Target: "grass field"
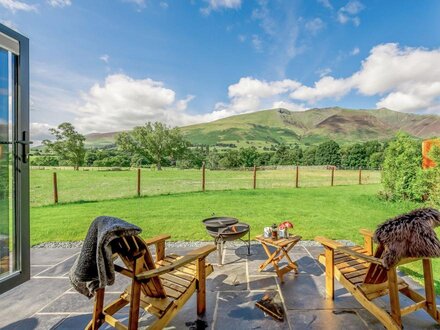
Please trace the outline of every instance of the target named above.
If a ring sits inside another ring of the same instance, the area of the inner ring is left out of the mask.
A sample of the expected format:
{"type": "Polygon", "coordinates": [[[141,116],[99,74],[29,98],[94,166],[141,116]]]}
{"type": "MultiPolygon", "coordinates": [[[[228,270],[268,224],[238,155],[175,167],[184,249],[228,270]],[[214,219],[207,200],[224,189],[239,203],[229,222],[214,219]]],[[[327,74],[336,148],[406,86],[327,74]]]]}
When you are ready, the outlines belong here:
{"type": "MultiPolygon", "coordinates": [[[[252,237],[262,232],[263,227],[287,219],[293,220],[295,227],[294,232],[299,234],[306,240],[310,240],[319,234],[334,239],[349,239],[361,245],[361,238],[358,234],[359,227],[373,229],[385,219],[421,206],[415,203],[393,203],[380,200],[376,197],[381,185],[369,185],[367,186],[350,186],[290,189],[242,190],[183,193],[168,195],[89,202],[85,202],[35,207],[31,208],[31,241],[33,245],[49,241],[76,241],[84,238],[91,220],[100,215],[110,215],[120,217],[136,224],[143,228],[143,237],[149,237],[164,233],[170,233],[173,240],[211,240],[199,221],[212,215],[230,215],[250,224],[252,237]]],[[[420,263],[414,263],[404,270],[420,281],[421,267],[420,263]]],[[[434,269],[436,290],[440,295],[440,261],[434,260],[434,269]]]]}
{"type": "MultiPolygon", "coordinates": [[[[105,171],[89,170],[85,171],[57,170],[59,202],[64,203],[83,201],[92,201],[132,197],[136,195],[137,179],[136,170],[114,171],[105,171]]],[[[145,169],[141,170],[141,195],[155,195],[201,191],[201,170],[189,170],[167,169],[159,171],[145,169]]],[[[253,185],[253,173],[249,170],[220,170],[214,171],[206,170],[206,190],[215,190],[251,189],[253,185]]],[[[31,206],[49,205],[53,203],[53,181],[52,177],[54,170],[42,170],[32,169],[31,174],[31,206]]],[[[293,188],[295,184],[295,168],[284,168],[275,170],[261,170],[257,172],[257,188],[293,188]]],[[[299,173],[299,186],[304,187],[330,186],[331,174],[330,170],[307,167],[301,167],[299,173]]],[[[358,183],[358,170],[336,170],[335,174],[334,185],[353,185],[358,183]]],[[[364,184],[380,183],[380,171],[362,171],[362,180],[364,184]]]]}

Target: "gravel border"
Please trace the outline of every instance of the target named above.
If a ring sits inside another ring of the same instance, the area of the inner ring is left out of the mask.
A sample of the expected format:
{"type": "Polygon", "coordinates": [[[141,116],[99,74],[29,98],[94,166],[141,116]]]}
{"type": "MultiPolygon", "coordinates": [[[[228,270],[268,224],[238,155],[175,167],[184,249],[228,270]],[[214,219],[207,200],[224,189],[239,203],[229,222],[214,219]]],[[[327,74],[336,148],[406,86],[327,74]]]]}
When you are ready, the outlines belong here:
{"type": "MultiPolygon", "coordinates": [[[[73,242],[48,242],[42,243],[32,246],[32,248],[81,248],[84,241],[75,241],[73,242]]],[[[212,240],[210,241],[170,241],[166,242],[166,246],[172,248],[197,248],[213,242],[212,240]]],[[[319,247],[322,245],[316,241],[310,240],[301,240],[296,246],[313,247],[319,247]]],[[[240,241],[234,241],[230,242],[226,242],[227,246],[242,246],[244,243],[240,241]]],[[[355,244],[348,240],[336,240],[345,245],[351,246],[355,244]]],[[[259,243],[253,239],[250,244],[259,243]]]]}

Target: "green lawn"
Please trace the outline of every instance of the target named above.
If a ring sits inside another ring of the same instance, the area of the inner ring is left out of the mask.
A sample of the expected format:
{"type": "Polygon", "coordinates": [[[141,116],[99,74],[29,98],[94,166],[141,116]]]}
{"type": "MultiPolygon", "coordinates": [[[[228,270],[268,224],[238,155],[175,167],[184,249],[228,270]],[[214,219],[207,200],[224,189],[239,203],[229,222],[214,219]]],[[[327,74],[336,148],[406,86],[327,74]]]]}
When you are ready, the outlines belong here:
{"type": "MultiPolygon", "coordinates": [[[[99,171],[95,170],[57,170],[59,203],[66,203],[80,201],[93,201],[132,197],[136,195],[137,179],[136,170],[113,171],[99,171]]],[[[141,175],[141,195],[154,195],[201,191],[201,171],[192,169],[188,170],[168,169],[158,171],[143,169],[141,175]]],[[[206,170],[206,190],[215,190],[251,189],[253,184],[253,171],[237,170],[222,170],[214,171],[206,170]]],[[[48,169],[44,170],[32,169],[31,174],[31,206],[37,206],[53,204],[53,170],[48,169]]],[[[293,188],[295,184],[295,168],[257,171],[257,188],[293,188]]],[[[331,171],[323,169],[308,167],[301,167],[299,174],[299,183],[301,187],[329,186],[331,181],[331,171]]],[[[336,170],[335,175],[334,185],[349,185],[358,183],[358,171],[344,170],[336,170]]],[[[380,183],[380,171],[363,171],[363,184],[380,183]]]]}
{"type": "MultiPolygon", "coordinates": [[[[378,200],[377,195],[381,185],[347,186],[293,189],[269,189],[198,192],[91,202],[87,202],[35,207],[31,208],[31,241],[33,245],[49,241],[73,241],[82,240],[85,236],[90,222],[99,215],[111,215],[125,219],[142,227],[144,237],[149,237],[164,233],[170,233],[173,240],[210,240],[200,222],[204,218],[213,214],[234,216],[251,225],[251,237],[260,234],[265,226],[290,218],[295,224],[294,232],[301,235],[305,240],[310,240],[319,234],[334,239],[348,239],[361,244],[361,238],[358,234],[358,229],[363,228],[373,229],[386,219],[421,206],[415,203],[395,203],[378,200]]],[[[434,260],[437,292],[440,294],[440,260],[434,260]]],[[[415,278],[419,278],[421,273],[421,265],[413,264],[406,271],[411,273],[415,278]]]]}

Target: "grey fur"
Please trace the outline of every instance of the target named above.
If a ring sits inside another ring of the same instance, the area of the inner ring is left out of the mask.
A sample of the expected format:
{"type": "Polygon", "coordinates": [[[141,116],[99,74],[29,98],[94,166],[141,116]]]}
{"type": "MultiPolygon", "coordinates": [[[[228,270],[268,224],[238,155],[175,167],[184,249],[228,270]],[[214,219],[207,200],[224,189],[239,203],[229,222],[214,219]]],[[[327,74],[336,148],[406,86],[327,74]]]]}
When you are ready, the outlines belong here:
{"type": "Polygon", "coordinates": [[[93,297],[95,291],[99,288],[114,284],[115,276],[114,266],[112,258],[112,251],[110,243],[113,239],[124,236],[130,236],[139,234],[142,230],[136,226],[118,218],[106,216],[99,216],[91,224],[79,255],[71,269],[69,275],[70,282],[78,292],[90,298],[93,297]]]}
{"type": "Polygon", "coordinates": [[[440,225],[440,212],[432,208],[421,208],[388,220],[382,224],[378,226],[374,234],[374,242],[383,244],[385,248],[383,259],[384,266],[388,268],[397,264],[402,258],[409,257],[440,257],[440,242],[434,230],[434,228],[440,225]]]}

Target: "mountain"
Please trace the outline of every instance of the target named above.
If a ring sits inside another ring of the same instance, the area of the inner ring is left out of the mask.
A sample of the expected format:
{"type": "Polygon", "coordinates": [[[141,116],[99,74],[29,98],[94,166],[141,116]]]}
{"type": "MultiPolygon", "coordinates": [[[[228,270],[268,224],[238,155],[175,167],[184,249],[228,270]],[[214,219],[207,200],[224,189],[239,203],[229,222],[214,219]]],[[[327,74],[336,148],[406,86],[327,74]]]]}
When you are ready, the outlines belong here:
{"type": "MultiPolygon", "coordinates": [[[[427,138],[440,135],[440,116],[434,115],[421,115],[397,112],[388,109],[368,110],[358,110],[333,107],[331,108],[316,108],[301,112],[293,112],[286,109],[271,109],[229,117],[211,122],[181,127],[181,130],[188,140],[195,144],[224,145],[234,145],[239,146],[254,145],[258,147],[264,147],[279,143],[309,145],[319,143],[331,138],[341,144],[365,141],[374,139],[385,140],[392,138],[397,131],[404,131],[415,137],[422,138],[427,138]]],[[[88,145],[104,145],[112,142],[117,132],[100,134],[96,133],[86,136],[88,145]]]]}

